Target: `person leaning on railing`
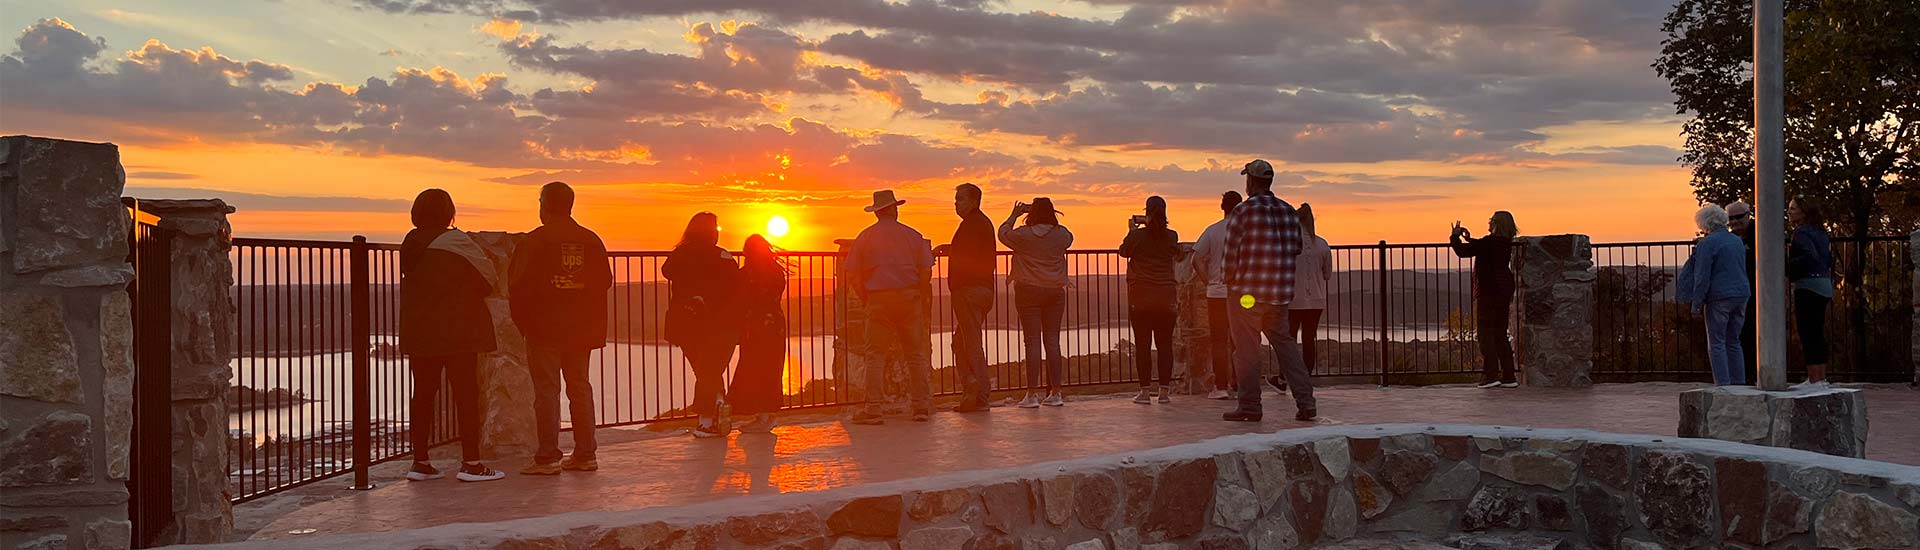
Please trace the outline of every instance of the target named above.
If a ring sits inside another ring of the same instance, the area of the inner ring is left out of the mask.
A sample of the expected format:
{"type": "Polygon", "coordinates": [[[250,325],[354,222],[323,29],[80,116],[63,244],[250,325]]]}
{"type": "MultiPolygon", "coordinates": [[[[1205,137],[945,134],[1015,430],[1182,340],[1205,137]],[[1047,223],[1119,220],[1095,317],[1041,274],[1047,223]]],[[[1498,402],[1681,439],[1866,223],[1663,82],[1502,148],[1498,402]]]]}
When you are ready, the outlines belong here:
{"type": "Polygon", "coordinates": [[[1684,265],[1676,281],[1676,300],[1704,313],[1710,365],[1716,385],[1740,385],[1746,383],[1740,334],[1745,315],[1745,304],[1751,293],[1744,262],[1744,246],[1737,236],[1728,231],[1728,215],[1720,206],[1709,204],[1696,212],[1695,221],[1704,236],[1697,241],[1691,255],[1684,265]]]}
{"type": "Polygon", "coordinates": [[[1508,332],[1510,309],[1516,283],[1510,265],[1513,239],[1517,236],[1518,230],[1511,212],[1497,210],[1488,221],[1488,234],[1480,239],[1471,238],[1469,230],[1456,222],[1450,236],[1450,244],[1456,255],[1462,258],[1474,258],[1473,283],[1477,340],[1482,353],[1483,379],[1479,387],[1484,389],[1517,387],[1515,360],[1508,332]]]}
{"type": "Polygon", "coordinates": [[[401,274],[400,349],[409,356],[414,390],[411,402],[409,427],[413,449],[413,464],[406,477],[412,482],[442,478],[442,474],[430,464],[429,451],[437,396],[444,372],[455,405],[463,464],[455,477],[465,482],[500,480],[505,474],[480,463],[480,436],[483,426],[477,377],[478,354],[496,350],[491,314],[485,300],[495,286],[495,271],[487,254],[464,232],[452,226],[456,208],[448,192],[429,188],[418,195],[410,212],[414,227],[406,236],[398,253],[401,274]]]}

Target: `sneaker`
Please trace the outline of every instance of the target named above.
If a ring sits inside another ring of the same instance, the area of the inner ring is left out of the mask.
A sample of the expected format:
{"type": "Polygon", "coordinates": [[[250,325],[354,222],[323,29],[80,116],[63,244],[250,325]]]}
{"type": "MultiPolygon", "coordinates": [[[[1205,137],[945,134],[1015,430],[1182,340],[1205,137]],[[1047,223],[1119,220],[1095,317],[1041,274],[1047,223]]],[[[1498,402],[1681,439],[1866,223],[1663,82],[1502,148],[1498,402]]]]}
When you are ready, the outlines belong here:
{"type": "Polygon", "coordinates": [[[1227,400],[1236,397],[1226,390],[1215,389],[1207,394],[1206,398],[1212,400],[1227,400]]]}
{"type": "Polygon", "coordinates": [[[1512,381],[1498,383],[1500,388],[1515,388],[1519,387],[1519,383],[1512,381]]]}
{"type": "Polygon", "coordinates": [[[881,415],[865,412],[861,412],[854,415],[851,420],[853,424],[866,425],[881,425],[885,423],[884,419],[881,415]]]}
{"type": "Polygon", "coordinates": [[[1139,392],[1133,399],[1133,403],[1145,405],[1152,403],[1153,399],[1151,392],[1149,390],[1143,388],[1139,392]]]}
{"type": "Polygon", "coordinates": [[[1163,385],[1159,387],[1158,397],[1157,399],[1159,403],[1164,404],[1170,403],[1171,401],[1170,397],[1171,393],[1168,387],[1163,385]]]}
{"type": "Polygon", "coordinates": [[[770,414],[759,414],[752,420],[738,426],[738,430],[742,433],[769,433],[774,426],[774,422],[770,414]]]}
{"type": "Polygon", "coordinates": [[[1276,375],[1265,376],[1267,384],[1278,393],[1285,394],[1288,390],[1288,386],[1283,377],[1276,375]]]}
{"type": "Polygon", "coordinates": [[[1813,381],[1809,380],[1796,384],[1790,386],[1789,389],[1824,389],[1830,386],[1829,382],[1824,380],[1818,381],[1813,381]]]}
{"type": "Polygon", "coordinates": [[[926,412],[914,412],[911,417],[912,421],[917,422],[928,422],[930,419],[930,414],[926,412]]]}
{"type": "Polygon", "coordinates": [[[425,462],[414,462],[411,469],[407,472],[406,477],[409,481],[425,481],[439,479],[445,476],[430,464],[425,462]]]}
{"type": "Polygon", "coordinates": [[[472,463],[464,465],[456,475],[457,480],[464,482],[482,482],[502,479],[507,475],[503,472],[494,470],[480,463],[472,463]]]}
{"type": "Polygon", "coordinates": [[[1501,386],[1501,382],[1497,381],[1487,381],[1477,385],[1476,387],[1482,389],[1492,389],[1501,386]]]}
{"type": "Polygon", "coordinates": [[[598,467],[596,458],[590,457],[582,458],[576,456],[569,457],[561,462],[560,466],[563,470],[572,471],[597,471],[598,467]]]}
{"type": "Polygon", "coordinates": [[[1223,420],[1227,421],[1242,422],[1261,422],[1262,414],[1258,412],[1244,412],[1237,409],[1226,413],[1222,415],[1223,420]]]}
{"type": "Polygon", "coordinates": [[[1297,412],[1294,418],[1299,421],[1313,421],[1317,416],[1317,411],[1314,409],[1304,409],[1297,412]]]}
{"type": "Polygon", "coordinates": [[[697,438],[716,438],[723,437],[729,432],[720,430],[717,426],[706,424],[701,424],[692,430],[692,434],[697,438]]]}
{"type": "Polygon", "coordinates": [[[1053,407],[1060,407],[1065,405],[1066,401],[1062,395],[1058,393],[1051,393],[1046,398],[1041,401],[1042,405],[1053,407]]]}
{"type": "Polygon", "coordinates": [[[1017,407],[1029,409],[1038,408],[1040,405],[1040,395],[1030,392],[1018,403],[1017,407]]]}
{"type": "Polygon", "coordinates": [[[527,465],[520,470],[521,475],[556,475],[562,472],[562,467],[560,462],[556,462],[544,463],[536,461],[527,465]]]}

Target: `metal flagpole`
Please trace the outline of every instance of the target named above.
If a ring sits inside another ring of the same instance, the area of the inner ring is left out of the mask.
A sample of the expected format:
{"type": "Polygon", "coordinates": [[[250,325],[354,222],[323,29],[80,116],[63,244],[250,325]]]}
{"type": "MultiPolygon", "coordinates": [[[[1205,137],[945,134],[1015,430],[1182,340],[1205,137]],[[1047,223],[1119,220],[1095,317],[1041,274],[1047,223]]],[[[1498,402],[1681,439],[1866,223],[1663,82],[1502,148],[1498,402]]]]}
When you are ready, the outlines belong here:
{"type": "Polygon", "coordinates": [[[1784,225],[1785,200],[1783,186],[1783,92],[1783,0],[1754,0],[1755,161],[1756,269],[1756,352],[1759,389],[1773,391],[1786,390],[1786,295],[1784,225]]]}

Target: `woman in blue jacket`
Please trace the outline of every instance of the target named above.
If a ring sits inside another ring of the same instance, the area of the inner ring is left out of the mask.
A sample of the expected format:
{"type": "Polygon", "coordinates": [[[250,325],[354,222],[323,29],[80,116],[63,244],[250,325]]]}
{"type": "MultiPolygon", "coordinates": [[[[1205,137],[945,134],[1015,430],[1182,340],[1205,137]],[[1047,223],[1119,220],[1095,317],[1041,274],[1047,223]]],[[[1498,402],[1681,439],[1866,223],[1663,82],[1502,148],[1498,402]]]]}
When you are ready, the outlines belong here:
{"type": "Polygon", "coordinates": [[[1829,235],[1824,226],[1824,218],[1816,206],[1796,199],[1789,203],[1787,211],[1789,224],[1793,226],[1786,268],[1792,290],[1795,323],[1807,368],[1807,385],[1825,385],[1828,348],[1825,327],[1826,314],[1835,289],[1831,276],[1833,263],[1829,235]]]}
{"type": "Polygon", "coordinates": [[[1742,241],[1728,230],[1729,219],[1725,209],[1710,204],[1696,212],[1695,221],[1704,236],[1698,240],[1677,281],[1677,294],[1680,301],[1705,314],[1709,360],[1716,385],[1741,385],[1747,383],[1740,337],[1745,315],[1745,304],[1751,293],[1745,266],[1745,249],[1742,241]]]}

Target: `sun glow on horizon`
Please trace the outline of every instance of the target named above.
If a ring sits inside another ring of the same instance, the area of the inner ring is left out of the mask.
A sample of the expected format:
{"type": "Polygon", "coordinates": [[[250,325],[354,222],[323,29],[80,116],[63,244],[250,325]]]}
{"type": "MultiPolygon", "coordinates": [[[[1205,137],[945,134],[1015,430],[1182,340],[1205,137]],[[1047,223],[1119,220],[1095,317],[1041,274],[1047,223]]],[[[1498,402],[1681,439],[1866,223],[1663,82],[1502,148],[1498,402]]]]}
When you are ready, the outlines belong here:
{"type": "Polygon", "coordinates": [[[781,238],[787,236],[790,230],[790,225],[788,221],[784,216],[778,215],[774,215],[768,219],[766,226],[767,235],[772,238],[781,238]]]}

